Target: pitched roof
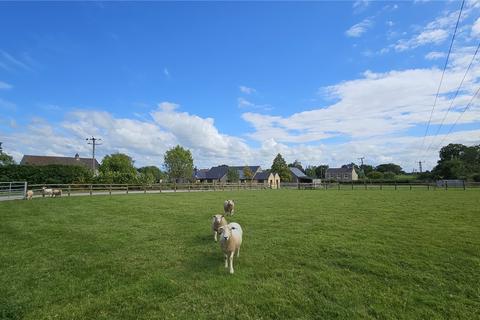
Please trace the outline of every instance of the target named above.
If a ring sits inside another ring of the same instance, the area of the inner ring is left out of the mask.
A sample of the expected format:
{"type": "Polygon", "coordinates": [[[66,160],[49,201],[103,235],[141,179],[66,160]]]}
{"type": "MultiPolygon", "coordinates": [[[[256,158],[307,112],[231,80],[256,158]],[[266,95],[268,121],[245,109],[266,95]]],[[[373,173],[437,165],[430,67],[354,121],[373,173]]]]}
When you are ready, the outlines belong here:
{"type": "MultiPolygon", "coordinates": [[[[232,166],[228,168],[231,169],[237,170],[239,177],[240,180],[245,180],[246,178],[244,174],[244,170],[245,166],[232,166]]],[[[253,175],[254,175],[260,170],[260,166],[246,166],[249,168],[253,175]]]]}
{"type": "Polygon", "coordinates": [[[227,174],[228,170],[228,166],[224,165],[220,165],[222,166],[213,167],[207,172],[206,173],[206,179],[220,179],[227,174]]]}
{"type": "Polygon", "coordinates": [[[206,175],[209,170],[210,169],[199,169],[194,172],[194,177],[198,179],[206,179],[206,175]]]}
{"type": "MultiPolygon", "coordinates": [[[[46,165],[80,165],[88,168],[92,168],[92,158],[82,158],[77,155],[74,157],[44,156],[24,155],[20,163],[22,165],[37,165],[41,166],[46,165]]],[[[99,164],[95,158],[95,167],[98,168],[99,164]]]]}
{"type": "Polygon", "coordinates": [[[311,178],[307,176],[304,172],[299,169],[295,167],[289,167],[290,170],[292,174],[296,176],[298,178],[311,178]]]}
{"type": "Polygon", "coordinates": [[[255,180],[267,180],[270,174],[270,172],[266,170],[267,171],[263,171],[257,172],[253,178],[255,180]]]}
{"type": "Polygon", "coordinates": [[[353,169],[354,168],[343,167],[341,168],[328,168],[326,171],[326,173],[334,174],[351,173],[353,169]]]}

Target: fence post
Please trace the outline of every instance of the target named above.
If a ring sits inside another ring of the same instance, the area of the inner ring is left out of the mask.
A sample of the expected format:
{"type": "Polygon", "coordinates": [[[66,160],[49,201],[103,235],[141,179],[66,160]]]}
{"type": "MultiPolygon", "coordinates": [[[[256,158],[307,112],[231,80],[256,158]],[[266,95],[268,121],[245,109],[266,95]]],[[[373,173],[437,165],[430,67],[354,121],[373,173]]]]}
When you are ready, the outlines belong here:
{"type": "Polygon", "coordinates": [[[445,190],[448,190],[448,183],[445,179],[445,190]]]}
{"type": "Polygon", "coordinates": [[[146,194],[146,190],[147,188],[145,183],[144,188],[144,194],[146,194]]]}
{"type": "Polygon", "coordinates": [[[127,183],[126,188],[126,194],[130,193],[129,192],[129,188],[127,183]]]}
{"type": "Polygon", "coordinates": [[[177,187],[176,180],[174,182],[174,192],[176,192],[177,191],[177,187]]]}
{"type": "Polygon", "coordinates": [[[364,185],[366,191],[367,189],[367,184],[366,180],[364,180],[364,185]]]}
{"type": "Polygon", "coordinates": [[[90,196],[92,196],[93,190],[93,186],[94,185],[90,184],[90,196]]]}
{"type": "Polygon", "coordinates": [[[109,195],[111,195],[112,191],[112,186],[110,183],[109,188],[109,195]]]}
{"type": "Polygon", "coordinates": [[[409,186],[410,190],[412,190],[412,186],[410,182],[409,181],[409,186]]]}
{"type": "Polygon", "coordinates": [[[462,180],[463,186],[463,190],[466,190],[466,187],[465,180],[462,180]]]}
{"type": "Polygon", "coordinates": [[[397,190],[397,181],[395,181],[395,190],[397,190]]]}
{"type": "Polygon", "coordinates": [[[10,199],[11,194],[12,184],[10,181],[9,186],[9,191],[8,196],[10,199]]]}
{"type": "Polygon", "coordinates": [[[430,188],[430,186],[428,182],[427,183],[427,190],[431,189],[430,188]]]}
{"type": "Polygon", "coordinates": [[[340,190],[340,182],[338,182],[338,190],[340,190]]]}
{"type": "Polygon", "coordinates": [[[351,187],[353,191],[354,189],[353,179],[351,182],[351,187]]]}
{"type": "Polygon", "coordinates": [[[383,182],[380,182],[380,190],[382,190],[383,184],[383,182]]]}
{"type": "Polygon", "coordinates": [[[71,185],[69,185],[68,188],[68,196],[72,195],[71,194],[71,185]]]}

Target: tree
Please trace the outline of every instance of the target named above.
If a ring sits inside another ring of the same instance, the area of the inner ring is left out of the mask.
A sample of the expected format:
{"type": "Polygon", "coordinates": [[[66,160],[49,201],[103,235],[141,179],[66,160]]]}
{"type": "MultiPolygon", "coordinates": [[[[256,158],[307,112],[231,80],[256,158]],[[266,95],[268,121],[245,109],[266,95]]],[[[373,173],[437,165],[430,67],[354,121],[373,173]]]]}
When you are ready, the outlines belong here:
{"type": "Polygon", "coordinates": [[[320,165],[315,169],[316,175],[317,177],[321,179],[325,179],[326,173],[329,167],[328,165],[320,165]]]}
{"type": "Polygon", "coordinates": [[[154,166],[147,166],[139,168],[136,170],[141,174],[143,174],[149,176],[153,176],[153,182],[159,183],[157,182],[159,182],[165,178],[166,174],[159,169],[158,167],[154,166]]]}
{"type": "Polygon", "coordinates": [[[394,172],[388,171],[383,173],[383,179],[390,180],[396,179],[395,178],[396,174],[394,172]]]}
{"type": "Polygon", "coordinates": [[[15,165],[15,161],[14,161],[13,157],[5,153],[1,152],[0,155],[0,166],[2,166],[15,165]]]}
{"type": "Polygon", "coordinates": [[[291,174],[286,162],[280,153],[274,158],[271,168],[272,173],[277,173],[280,177],[281,181],[288,182],[292,181],[291,180],[291,174]]]}
{"type": "Polygon", "coordinates": [[[404,172],[400,166],[393,163],[388,163],[386,164],[381,164],[376,167],[375,170],[381,172],[386,173],[384,172],[389,172],[389,171],[394,173],[397,175],[404,173],[404,172]]]}
{"type": "Polygon", "coordinates": [[[96,178],[96,182],[103,183],[137,183],[137,172],[133,165],[134,161],[131,157],[125,154],[119,153],[115,153],[104,157],[101,164],[99,168],[100,175],[96,178]]]}
{"type": "Polygon", "coordinates": [[[233,168],[229,168],[227,172],[227,181],[230,182],[238,182],[239,180],[239,174],[237,170],[233,168]]]}
{"type": "Polygon", "coordinates": [[[303,167],[300,161],[296,160],[292,163],[288,164],[288,167],[295,167],[301,170],[302,171],[304,171],[303,167]]]}
{"type": "Polygon", "coordinates": [[[126,174],[136,176],[136,170],[133,165],[134,161],[131,157],[125,154],[119,153],[108,155],[104,157],[101,164],[99,168],[100,173],[106,174],[108,172],[112,172],[126,174]]]}
{"type": "Polygon", "coordinates": [[[309,165],[305,168],[305,174],[310,177],[315,178],[317,178],[316,169],[318,167],[309,165]]]}
{"type": "Polygon", "coordinates": [[[384,175],[382,172],[377,171],[374,171],[370,172],[367,176],[368,178],[377,180],[378,179],[383,179],[384,175]]]}
{"type": "Polygon", "coordinates": [[[190,180],[192,179],[194,167],[193,164],[193,158],[190,150],[184,148],[178,145],[176,147],[172,148],[165,153],[164,158],[164,165],[167,173],[170,179],[177,182],[181,181],[190,180]]]}
{"type": "Polygon", "coordinates": [[[372,165],[362,164],[364,165],[360,165],[360,170],[366,175],[371,172],[374,171],[374,167],[372,165]]]}
{"type": "Polygon", "coordinates": [[[0,166],[16,165],[14,164],[16,164],[12,156],[8,155],[9,154],[4,153],[1,145],[3,144],[0,141],[0,166]]]}
{"type": "Polygon", "coordinates": [[[432,177],[444,179],[474,179],[476,174],[480,174],[480,145],[476,145],[468,147],[462,144],[449,144],[449,145],[442,147],[439,153],[440,160],[432,171],[432,177]]]}
{"type": "Polygon", "coordinates": [[[460,159],[464,153],[467,148],[465,145],[461,144],[449,144],[449,145],[442,147],[439,153],[440,158],[440,162],[456,159],[460,159]]]}
{"type": "Polygon", "coordinates": [[[246,180],[252,180],[254,175],[249,166],[246,165],[243,169],[243,173],[246,180]]]}

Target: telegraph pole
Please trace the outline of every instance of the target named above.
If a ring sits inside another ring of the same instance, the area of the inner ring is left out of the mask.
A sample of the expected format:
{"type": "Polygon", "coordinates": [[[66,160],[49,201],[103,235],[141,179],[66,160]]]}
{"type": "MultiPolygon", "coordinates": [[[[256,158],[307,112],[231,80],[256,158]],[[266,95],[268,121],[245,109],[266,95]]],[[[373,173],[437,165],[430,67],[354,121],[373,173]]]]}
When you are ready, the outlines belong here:
{"type": "Polygon", "coordinates": [[[101,145],[101,144],[97,142],[102,140],[98,138],[96,138],[93,136],[90,138],[86,138],[86,141],[92,141],[87,143],[91,145],[92,145],[92,168],[94,175],[95,173],[95,149],[97,145],[101,145]]]}
{"type": "Polygon", "coordinates": [[[419,172],[422,173],[422,161],[420,161],[418,162],[419,166],[419,172]]]}
{"type": "Polygon", "coordinates": [[[361,158],[357,158],[361,161],[361,165],[363,168],[364,162],[362,161],[366,158],[364,157],[359,157],[361,158]]]}

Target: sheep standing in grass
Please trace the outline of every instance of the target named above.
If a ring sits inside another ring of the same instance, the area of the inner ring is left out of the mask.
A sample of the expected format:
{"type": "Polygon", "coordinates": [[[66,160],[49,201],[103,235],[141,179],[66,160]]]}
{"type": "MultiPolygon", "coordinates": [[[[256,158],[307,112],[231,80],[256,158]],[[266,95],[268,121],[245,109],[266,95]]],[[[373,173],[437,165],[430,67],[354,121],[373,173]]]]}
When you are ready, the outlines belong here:
{"type": "Polygon", "coordinates": [[[243,233],[241,226],[237,223],[230,223],[229,225],[223,226],[219,228],[220,236],[220,245],[222,250],[224,254],[225,262],[225,268],[229,268],[230,275],[234,273],[233,262],[233,258],[236,250],[237,254],[237,258],[239,257],[240,247],[242,243],[242,239],[243,233]]]}
{"type": "Polygon", "coordinates": [[[53,189],[52,192],[52,196],[58,197],[62,196],[62,190],[60,189],[53,189]]]}
{"type": "Polygon", "coordinates": [[[224,203],[224,213],[227,215],[233,215],[234,213],[234,200],[226,200],[224,203]]]}
{"type": "Polygon", "coordinates": [[[53,189],[50,188],[42,187],[42,195],[43,197],[48,196],[52,197],[53,195],[53,189]]]}
{"type": "Polygon", "coordinates": [[[35,193],[31,190],[28,190],[25,195],[25,199],[27,200],[31,200],[34,194],[35,193]]]}
{"type": "Polygon", "coordinates": [[[217,235],[219,232],[219,228],[223,226],[226,226],[228,223],[224,216],[224,215],[217,214],[212,217],[212,231],[214,235],[214,241],[217,242],[217,235]]]}

